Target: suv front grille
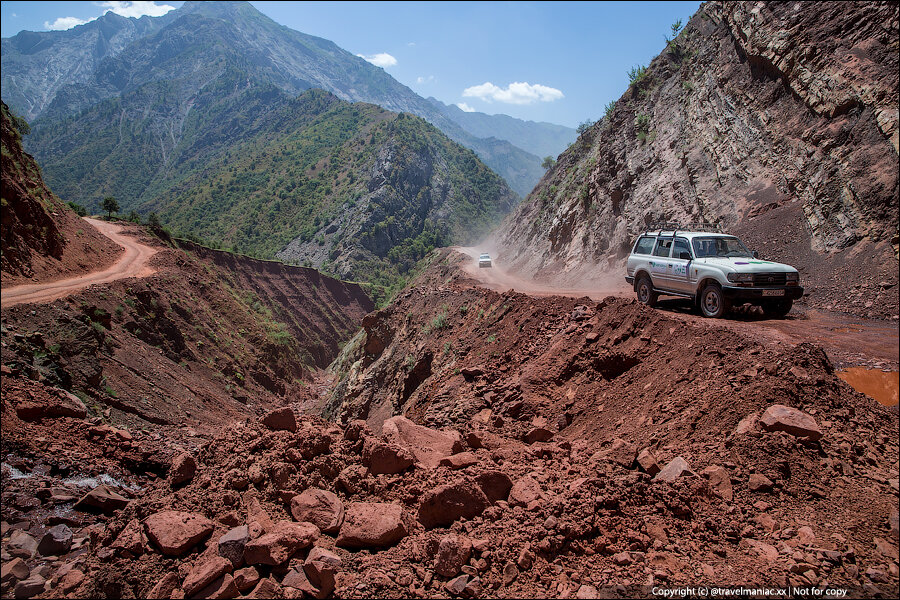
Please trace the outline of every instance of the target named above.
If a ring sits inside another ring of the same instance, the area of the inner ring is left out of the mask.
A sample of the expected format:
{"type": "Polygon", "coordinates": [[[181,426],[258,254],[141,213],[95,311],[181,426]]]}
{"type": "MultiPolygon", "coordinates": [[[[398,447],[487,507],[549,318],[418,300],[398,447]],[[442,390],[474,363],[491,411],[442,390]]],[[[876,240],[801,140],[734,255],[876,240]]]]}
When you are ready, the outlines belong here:
{"type": "Polygon", "coordinates": [[[786,285],[786,273],[755,273],[753,279],[753,286],[757,287],[780,286],[786,285]]]}

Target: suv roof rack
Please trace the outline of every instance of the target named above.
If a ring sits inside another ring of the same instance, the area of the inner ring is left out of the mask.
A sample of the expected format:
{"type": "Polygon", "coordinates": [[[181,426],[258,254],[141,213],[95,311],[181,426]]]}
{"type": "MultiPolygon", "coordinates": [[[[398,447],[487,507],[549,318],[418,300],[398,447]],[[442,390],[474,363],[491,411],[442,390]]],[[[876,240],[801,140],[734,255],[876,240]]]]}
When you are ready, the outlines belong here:
{"type": "Polygon", "coordinates": [[[694,231],[714,233],[722,233],[721,227],[717,224],[705,222],[689,223],[661,222],[656,222],[647,227],[647,231],[694,231]]]}

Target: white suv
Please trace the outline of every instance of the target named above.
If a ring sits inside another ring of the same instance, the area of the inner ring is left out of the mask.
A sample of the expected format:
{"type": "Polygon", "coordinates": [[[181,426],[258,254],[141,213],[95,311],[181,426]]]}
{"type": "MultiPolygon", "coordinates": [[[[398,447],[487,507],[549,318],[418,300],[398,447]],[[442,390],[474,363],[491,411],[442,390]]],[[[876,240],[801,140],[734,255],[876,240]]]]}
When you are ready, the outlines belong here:
{"type": "Polygon", "coordinates": [[[633,285],[639,302],[653,306],[660,294],[692,298],[705,317],[721,317],[734,305],[748,303],[761,306],[767,315],[782,317],[790,311],[794,300],[803,296],[803,289],[799,284],[799,272],[791,266],[759,259],[757,253],[749,251],[737,237],[721,233],[713,226],[705,224],[679,227],[668,223],[639,236],[627,261],[626,281],[633,285]]]}

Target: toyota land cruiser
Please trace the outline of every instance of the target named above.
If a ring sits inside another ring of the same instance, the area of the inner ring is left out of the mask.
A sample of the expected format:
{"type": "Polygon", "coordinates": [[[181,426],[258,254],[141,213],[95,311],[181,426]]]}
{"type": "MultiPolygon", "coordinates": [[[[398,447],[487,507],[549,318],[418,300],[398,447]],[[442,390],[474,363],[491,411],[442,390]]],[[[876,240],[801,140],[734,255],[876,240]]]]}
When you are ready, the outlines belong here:
{"type": "Polygon", "coordinates": [[[759,259],[758,253],[749,251],[737,237],[719,232],[716,227],[708,224],[679,226],[672,224],[663,224],[648,230],[637,238],[627,261],[626,281],[633,285],[639,302],[653,307],[661,294],[691,298],[704,316],[716,318],[723,316],[733,305],[750,304],[761,306],[766,315],[782,317],[789,312],[795,300],[803,296],[803,289],[799,284],[799,272],[791,266],[759,259]]]}

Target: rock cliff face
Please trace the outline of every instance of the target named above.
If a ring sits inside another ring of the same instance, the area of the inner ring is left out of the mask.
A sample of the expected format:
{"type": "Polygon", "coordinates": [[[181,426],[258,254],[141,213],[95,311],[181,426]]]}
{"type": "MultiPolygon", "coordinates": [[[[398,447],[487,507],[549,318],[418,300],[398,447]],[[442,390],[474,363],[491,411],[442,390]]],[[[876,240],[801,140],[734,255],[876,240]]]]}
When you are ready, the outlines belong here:
{"type": "Polygon", "coordinates": [[[868,279],[879,284],[857,299],[859,313],[896,314],[898,195],[898,6],[885,3],[709,3],[703,6],[679,35],[652,63],[616,104],[565,153],[497,233],[502,257],[524,272],[544,279],[571,280],[610,271],[621,276],[621,264],[637,234],[653,221],[713,221],[742,236],[767,257],[799,265],[814,304],[832,305],[849,283],[860,286],[868,279]]]}

